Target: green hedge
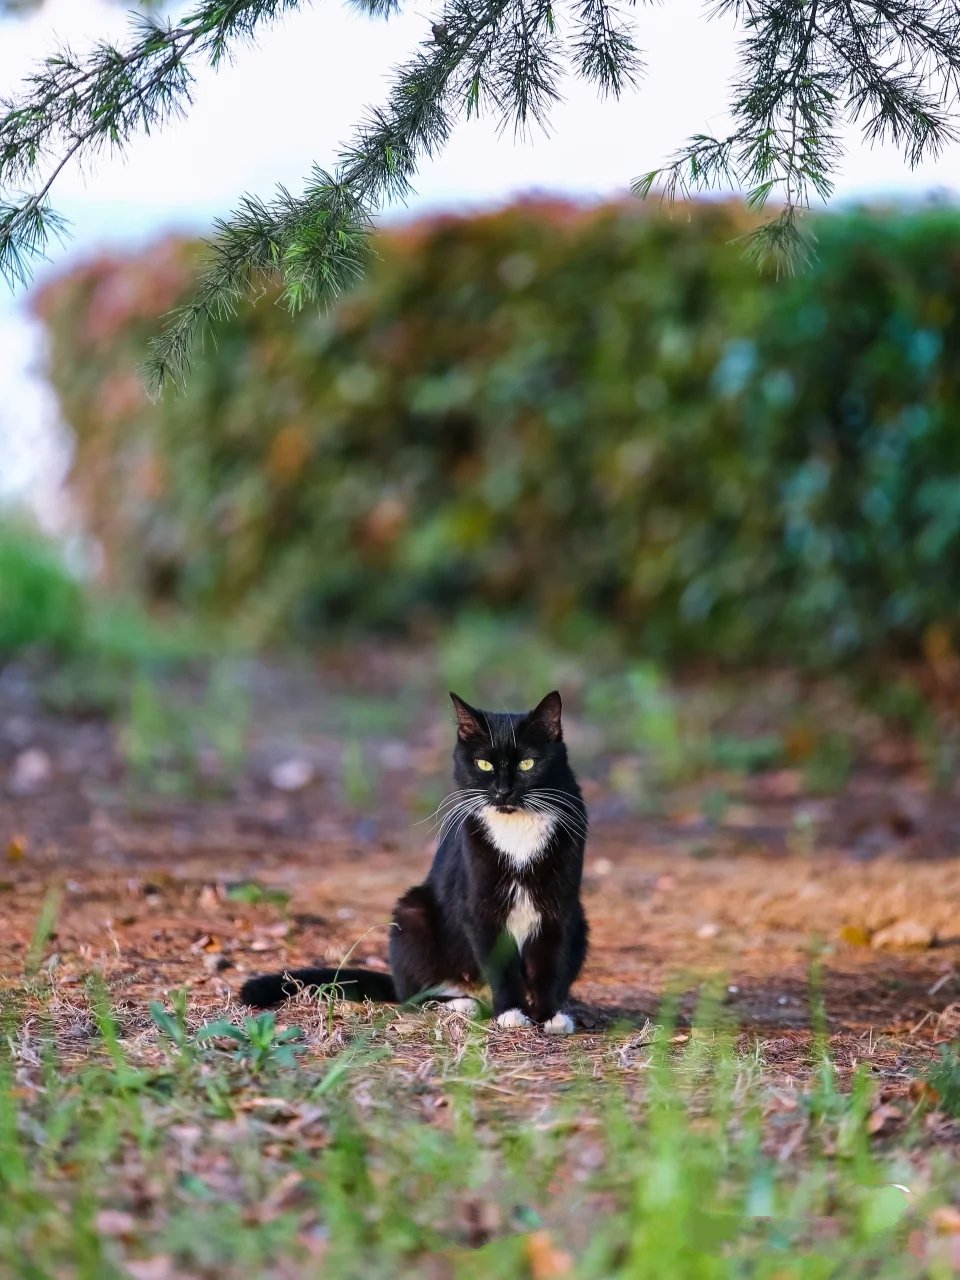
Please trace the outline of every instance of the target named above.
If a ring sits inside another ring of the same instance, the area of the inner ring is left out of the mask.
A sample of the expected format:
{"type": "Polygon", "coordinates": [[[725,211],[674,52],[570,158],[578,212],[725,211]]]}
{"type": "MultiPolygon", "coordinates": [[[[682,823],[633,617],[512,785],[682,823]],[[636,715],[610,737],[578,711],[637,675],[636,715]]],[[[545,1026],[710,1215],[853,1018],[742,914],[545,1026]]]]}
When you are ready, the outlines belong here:
{"type": "Polygon", "coordinates": [[[80,586],[70,574],[52,545],[31,528],[5,520],[0,525],[0,667],[6,658],[22,650],[36,649],[63,654],[71,652],[77,648],[87,620],[85,602],[80,586]]]}
{"type": "Polygon", "coordinates": [[[817,220],[818,256],[811,268],[788,282],[761,277],[728,242],[748,226],[741,208],[704,204],[657,217],[616,206],[588,211],[544,203],[481,217],[437,220],[383,236],[368,282],[330,315],[289,318],[269,295],[222,328],[181,395],[150,406],[139,389],[136,368],[157,313],[185,294],[194,269],[195,247],[170,241],[141,256],[98,260],[47,287],[37,303],[52,335],[52,378],[79,442],[72,480],[116,582],[196,608],[233,613],[268,634],[306,634],[345,626],[405,630],[471,605],[526,611],[551,629],[585,614],[612,622],[636,648],[669,658],[705,654],[728,660],[783,657],[818,662],[918,646],[929,628],[955,628],[960,589],[960,215],[943,210],[893,216],[835,215],[817,220]]]}

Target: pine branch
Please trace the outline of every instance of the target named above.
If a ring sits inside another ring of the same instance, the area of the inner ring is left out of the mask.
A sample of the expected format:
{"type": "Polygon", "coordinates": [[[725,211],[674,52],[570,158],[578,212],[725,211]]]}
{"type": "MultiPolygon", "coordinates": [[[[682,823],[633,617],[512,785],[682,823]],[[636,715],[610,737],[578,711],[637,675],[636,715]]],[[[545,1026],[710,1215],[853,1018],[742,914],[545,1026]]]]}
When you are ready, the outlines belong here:
{"type": "Polygon", "coordinates": [[[604,0],[580,0],[577,5],[576,32],[572,45],[572,53],[575,67],[582,78],[594,83],[603,95],[619,98],[625,88],[635,87],[643,69],[632,35],[632,29],[622,20],[616,7],[604,0]]]}
{"type": "Polygon", "coordinates": [[[0,274],[22,280],[32,258],[43,255],[51,231],[64,225],[48,207],[48,198],[55,181],[70,161],[89,159],[106,147],[122,152],[133,134],[148,133],[183,113],[189,104],[192,81],[190,62],[201,58],[216,67],[238,42],[251,39],[260,25],[301,4],[299,0],[207,0],[178,26],[143,15],[132,18],[133,40],[127,50],[102,42],[83,60],[66,47],[45,60],[27,80],[27,91],[17,99],[0,101],[0,188],[30,184],[46,166],[47,173],[35,190],[5,204],[0,227],[0,274]]]}
{"type": "Polygon", "coordinates": [[[736,17],[749,33],[741,48],[740,77],[734,91],[733,129],[726,139],[695,137],[663,168],[641,175],[633,189],[644,196],[659,184],[666,199],[720,186],[747,188],[750,205],[760,209],[773,197],[784,205],[772,222],[753,233],[748,248],[751,258],[774,259],[778,270],[791,269],[809,253],[809,238],[802,234],[800,218],[814,197],[824,199],[832,192],[832,175],[839,153],[837,134],[843,117],[862,122],[866,141],[894,141],[912,166],[958,136],[952,118],[960,82],[960,6],[949,0],[721,0],[713,12],[736,17]]]}
{"type": "MultiPolygon", "coordinates": [[[[231,217],[217,224],[208,264],[193,300],[172,316],[151,350],[149,373],[155,390],[183,377],[198,339],[245,296],[276,280],[290,309],[329,303],[361,275],[375,215],[386,203],[408,199],[419,166],[442,150],[459,118],[492,113],[504,129],[546,128],[567,67],[615,97],[637,81],[642,68],[631,25],[611,0],[568,0],[566,33],[551,0],[440,0],[443,6],[418,50],[398,69],[385,103],[370,110],[330,172],[316,168],[299,196],[281,188],[270,201],[247,197],[231,217]]],[[[721,186],[745,189],[749,206],[759,211],[776,199],[782,210],[747,241],[748,254],[788,270],[811,252],[803,215],[814,201],[830,195],[843,120],[859,121],[867,141],[892,140],[914,165],[956,137],[955,111],[960,82],[960,0],[716,0],[713,12],[733,19],[744,32],[728,130],[719,136],[696,135],[665,165],[638,178],[633,189],[645,197],[658,185],[663,200],[721,186]]],[[[0,105],[0,274],[15,283],[28,279],[30,266],[65,225],[48,204],[56,179],[68,162],[89,160],[105,147],[122,151],[136,133],[153,131],[188,108],[195,66],[201,62],[217,67],[265,24],[301,7],[307,0],[196,0],[197,7],[177,24],[140,15],[125,48],[102,43],[82,59],[65,48],[39,66],[21,96],[0,105]]],[[[367,15],[382,17],[395,13],[400,0],[346,0],[367,15]]]]}
{"type": "Polygon", "coordinates": [[[419,162],[436,154],[449,137],[457,109],[470,109],[472,85],[477,85],[505,119],[509,111],[521,126],[531,117],[538,120],[553,86],[547,6],[539,2],[527,7],[522,0],[488,0],[485,8],[469,0],[451,0],[412,60],[399,69],[385,106],[372,110],[342,154],[335,174],[317,171],[301,198],[282,190],[270,204],[248,200],[228,221],[221,223],[196,298],[171,316],[151,348],[146,372],[152,391],[159,395],[168,381],[181,381],[189,366],[191,343],[226,308],[233,307],[254,274],[257,278],[280,277],[286,304],[295,311],[306,304],[327,305],[362,274],[375,211],[387,201],[406,199],[419,162]]]}

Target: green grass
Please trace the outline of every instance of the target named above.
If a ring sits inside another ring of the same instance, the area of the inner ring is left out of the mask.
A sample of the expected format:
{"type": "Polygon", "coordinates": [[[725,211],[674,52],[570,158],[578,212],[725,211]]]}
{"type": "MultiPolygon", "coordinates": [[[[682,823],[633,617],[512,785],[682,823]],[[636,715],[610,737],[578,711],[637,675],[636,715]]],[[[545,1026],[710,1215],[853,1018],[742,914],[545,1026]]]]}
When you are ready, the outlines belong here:
{"type": "Polygon", "coordinates": [[[151,1005],[149,1017],[114,1010],[96,983],[70,1007],[49,987],[27,1013],[7,1008],[0,1057],[0,1276],[28,1280],[111,1280],[131,1276],[301,1277],[570,1276],[583,1280],[824,1280],[828,1277],[909,1280],[950,1276],[930,1215],[957,1193],[956,1171],[929,1151],[910,1153],[920,1130],[888,1152],[868,1132],[877,1088],[864,1071],[843,1085],[823,1047],[815,1051],[806,1083],[784,1086],[753,1049],[744,1052],[707,1007],[690,1037],[673,1037],[667,1019],[659,1033],[613,1032],[589,1063],[575,1038],[548,1062],[529,1036],[491,1053],[488,1028],[422,1012],[407,1021],[359,1010],[332,1017],[300,1005],[285,1030],[272,1017],[200,1021],[185,992],[151,1005]],[[412,1073],[402,1062],[412,1042],[428,1066],[412,1073]],[[798,1126],[803,1140],[781,1156],[798,1126]]]}
{"type": "Polygon", "coordinates": [[[68,570],[55,547],[27,527],[0,523],[0,657],[31,647],[39,647],[56,652],[72,652],[77,649],[87,620],[86,603],[80,586],[68,570]]]}
{"type": "Polygon", "coordinates": [[[164,685],[146,672],[135,673],[129,686],[129,700],[121,728],[121,745],[132,787],[137,791],[173,795],[205,793],[218,794],[230,790],[244,765],[252,712],[249,692],[241,669],[223,662],[211,665],[200,682],[194,677],[189,687],[179,688],[168,679],[164,685]]]}
{"type": "MultiPolygon", "coordinates": [[[[223,637],[183,617],[165,619],[161,625],[132,601],[97,596],[70,570],[60,547],[24,522],[0,520],[0,659],[29,650],[69,659],[76,665],[68,669],[78,686],[106,670],[127,669],[135,665],[177,662],[223,650],[223,637]]],[[[69,704],[68,680],[53,692],[69,704]]]]}

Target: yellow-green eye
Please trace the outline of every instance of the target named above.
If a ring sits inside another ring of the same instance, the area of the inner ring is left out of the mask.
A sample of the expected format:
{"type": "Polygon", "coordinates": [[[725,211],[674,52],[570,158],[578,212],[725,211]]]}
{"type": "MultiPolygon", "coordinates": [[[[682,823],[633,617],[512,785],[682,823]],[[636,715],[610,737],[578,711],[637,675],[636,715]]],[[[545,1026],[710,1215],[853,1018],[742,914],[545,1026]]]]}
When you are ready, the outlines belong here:
{"type": "Polygon", "coordinates": [[[494,767],[490,761],[482,758],[478,758],[475,763],[476,763],[477,767],[483,771],[492,772],[494,767]]]}
{"type": "Polygon", "coordinates": [[[533,758],[524,758],[519,763],[519,769],[522,771],[528,771],[533,768],[535,762],[533,758]]]}

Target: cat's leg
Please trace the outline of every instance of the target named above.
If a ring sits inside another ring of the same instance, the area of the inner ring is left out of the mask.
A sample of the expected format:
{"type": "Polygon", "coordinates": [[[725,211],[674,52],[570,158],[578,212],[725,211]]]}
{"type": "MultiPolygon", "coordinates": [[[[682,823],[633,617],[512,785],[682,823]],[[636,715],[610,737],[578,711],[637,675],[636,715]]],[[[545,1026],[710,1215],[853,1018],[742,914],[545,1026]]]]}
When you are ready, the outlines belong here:
{"type": "Polygon", "coordinates": [[[587,924],[581,908],[566,927],[551,921],[543,921],[537,933],[526,942],[523,955],[523,967],[527,990],[527,1003],[531,1014],[547,1034],[570,1034],[574,1029],[573,1020],[563,1007],[568,998],[571,987],[583,964],[587,946],[587,924]]]}
{"type": "Polygon", "coordinates": [[[555,922],[543,920],[536,934],[526,941],[523,953],[523,969],[528,1007],[533,1020],[542,1024],[549,1022],[558,1012],[569,991],[569,984],[564,983],[563,948],[564,939],[561,926],[555,922]]]}
{"type": "Polygon", "coordinates": [[[429,885],[423,884],[408,890],[395,905],[389,948],[391,969],[399,1000],[403,1002],[429,990],[433,999],[441,1000],[451,1010],[473,1016],[478,1012],[478,1003],[466,994],[463,988],[451,980],[455,966],[445,946],[433,892],[429,885]]]}
{"type": "Polygon", "coordinates": [[[509,933],[499,930],[491,922],[473,925],[469,937],[480,969],[491,990],[494,1018],[500,1027],[517,1028],[531,1025],[526,1003],[520,957],[515,941],[509,933]]]}

